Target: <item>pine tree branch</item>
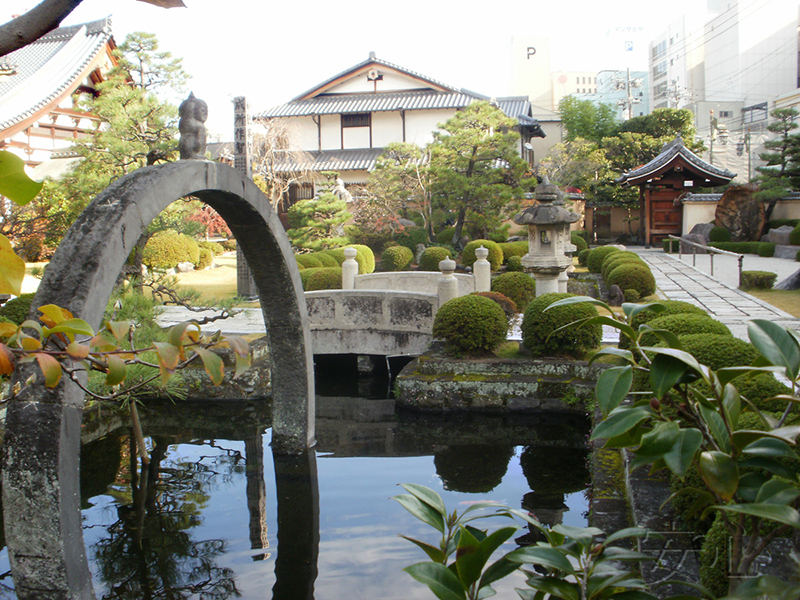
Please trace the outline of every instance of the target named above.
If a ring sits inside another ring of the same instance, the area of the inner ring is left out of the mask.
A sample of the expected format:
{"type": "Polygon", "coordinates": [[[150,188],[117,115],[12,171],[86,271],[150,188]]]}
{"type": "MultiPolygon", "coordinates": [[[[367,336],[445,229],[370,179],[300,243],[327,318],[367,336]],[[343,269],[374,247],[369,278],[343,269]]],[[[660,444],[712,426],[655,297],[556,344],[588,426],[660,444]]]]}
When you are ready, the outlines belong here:
{"type": "Polygon", "coordinates": [[[59,27],[62,22],[83,0],[43,0],[39,5],[16,18],[0,26],[0,56],[4,56],[35,41],[49,32],[59,27]]]}

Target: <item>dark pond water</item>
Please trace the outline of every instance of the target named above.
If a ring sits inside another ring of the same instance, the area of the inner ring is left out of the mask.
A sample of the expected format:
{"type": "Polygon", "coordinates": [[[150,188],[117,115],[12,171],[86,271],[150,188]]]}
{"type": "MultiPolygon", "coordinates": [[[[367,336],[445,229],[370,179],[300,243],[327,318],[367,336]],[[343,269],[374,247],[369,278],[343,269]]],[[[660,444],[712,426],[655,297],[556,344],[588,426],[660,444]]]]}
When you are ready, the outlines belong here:
{"type": "MultiPolygon", "coordinates": [[[[383,393],[386,384],[348,376],[345,383],[318,388],[317,448],[299,457],[272,457],[268,414],[246,403],[151,404],[142,423],[150,438],[153,458],[149,469],[142,470],[132,459],[131,441],[124,427],[105,435],[102,426],[91,434],[98,439],[83,446],[81,475],[84,536],[98,598],[229,598],[298,600],[383,599],[433,599],[432,594],[401,570],[425,558],[421,551],[397,535],[401,533],[436,543],[435,534],[389,498],[402,492],[397,483],[416,482],[440,491],[450,509],[462,510],[472,502],[488,500],[529,510],[546,522],[585,525],[587,508],[585,451],[586,421],[572,417],[535,415],[434,417],[396,411],[391,400],[362,397],[383,393]]],[[[497,584],[498,598],[517,598],[514,587],[523,587],[522,577],[497,584]]],[[[14,598],[11,579],[6,573],[0,597],[14,598]]],[[[5,549],[0,557],[0,572],[9,571],[5,549]]],[[[517,547],[512,538],[503,551],[517,547]]]]}

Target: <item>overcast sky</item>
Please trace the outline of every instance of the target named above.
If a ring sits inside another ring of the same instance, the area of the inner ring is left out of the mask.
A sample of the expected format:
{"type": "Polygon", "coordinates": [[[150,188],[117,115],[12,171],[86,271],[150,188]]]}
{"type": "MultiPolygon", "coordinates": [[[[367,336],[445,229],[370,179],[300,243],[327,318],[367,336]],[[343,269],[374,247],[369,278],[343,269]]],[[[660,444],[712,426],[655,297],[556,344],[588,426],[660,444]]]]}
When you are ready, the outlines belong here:
{"type": "MultiPolygon", "coordinates": [[[[457,3],[443,0],[404,0],[400,2],[305,0],[185,0],[186,9],[162,9],[134,0],[84,0],[65,24],[81,23],[111,15],[114,35],[120,43],[132,30],[156,33],[162,48],[184,59],[184,68],[192,77],[187,88],[210,104],[209,129],[230,138],[233,96],[246,95],[254,112],[282,104],[322,81],[368,58],[370,50],[382,59],[453,85],[491,96],[510,94],[511,37],[533,36],[550,39],[552,70],[646,69],[646,41],[666,28],[665,4],[645,1],[591,0],[476,2],[457,3]],[[625,36],[635,41],[634,52],[619,51],[625,36]],[[620,31],[639,31],[628,36],[620,31]]],[[[35,5],[37,0],[4,0],[0,21],[35,5]]],[[[668,5],[677,17],[683,9],[700,4],[695,0],[675,0],[668,5]]]]}

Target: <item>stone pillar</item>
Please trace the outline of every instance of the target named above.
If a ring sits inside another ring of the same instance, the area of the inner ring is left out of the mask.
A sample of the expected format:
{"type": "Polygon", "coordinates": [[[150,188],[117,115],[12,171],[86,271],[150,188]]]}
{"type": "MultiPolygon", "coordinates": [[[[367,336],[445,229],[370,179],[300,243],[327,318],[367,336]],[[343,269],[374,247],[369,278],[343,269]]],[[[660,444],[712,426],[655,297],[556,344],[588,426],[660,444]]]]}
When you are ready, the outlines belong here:
{"type": "Polygon", "coordinates": [[[438,290],[439,302],[440,308],[445,302],[458,297],[458,282],[454,275],[456,264],[452,259],[445,259],[439,262],[439,267],[442,274],[439,280],[438,290]]]}
{"type": "Polygon", "coordinates": [[[536,283],[536,297],[549,293],[559,293],[559,273],[548,273],[536,272],[534,276],[536,283]]]}
{"type": "Polygon", "coordinates": [[[562,271],[558,277],[558,293],[567,293],[568,282],[569,278],[566,271],[562,271]]]}
{"type": "MultiPolygon", "coordinates": [[[[234,107],[234,168],[247,178],[252,178],[251,155],[251,132],[249,126],[249,107],[245,96],[240,96],[233,99],[234,107]]],[[[257,295],[257,288],[248,264],[241,249],[237,243],[236,253],[237,265],[237,295],[244,297],[253,297],[257,295]]]]}
{"type": "Polygon", "coordinates": [[[491,291],[491,265],[487,259],[489,251],[483,245],[475,250],[477,259],[473,265],[473,270],[475,281],[475,292],[487,292],[491,291]]]}
{"type": "Polygon", "coordinates": [[[359,270],[359,266],[355,259],[357,252],[355,248],[350,247],[344,249],[344,254],[346,259],[342,265],[342,290],[350,290],[355,289],[355,278],[359,270]]]}

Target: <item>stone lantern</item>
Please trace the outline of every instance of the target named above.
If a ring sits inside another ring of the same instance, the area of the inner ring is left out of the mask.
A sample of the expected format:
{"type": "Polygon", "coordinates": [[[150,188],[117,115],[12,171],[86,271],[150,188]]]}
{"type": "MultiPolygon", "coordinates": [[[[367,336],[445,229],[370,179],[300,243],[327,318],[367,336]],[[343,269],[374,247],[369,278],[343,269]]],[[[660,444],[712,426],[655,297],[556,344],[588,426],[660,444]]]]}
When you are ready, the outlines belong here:
{"type": "Polygon", "coordinates": [[[529,251],[520,261],[526,272],[532,273],[536,281],[536,293],[537,297],[543,294],[557,292],[566,292],[566,271],[572,264],[572,259],[565,254],[578,250],[570,241],[570,224],[577,222],[581,216],[564,209],[561,191],[545,177],[542,183],[536,187],[534,196],[537,203],[514,217],[514,222],[520,225],[527,225],[529,232],[529,251]]]}

